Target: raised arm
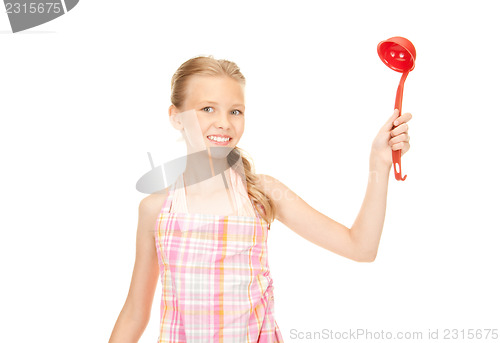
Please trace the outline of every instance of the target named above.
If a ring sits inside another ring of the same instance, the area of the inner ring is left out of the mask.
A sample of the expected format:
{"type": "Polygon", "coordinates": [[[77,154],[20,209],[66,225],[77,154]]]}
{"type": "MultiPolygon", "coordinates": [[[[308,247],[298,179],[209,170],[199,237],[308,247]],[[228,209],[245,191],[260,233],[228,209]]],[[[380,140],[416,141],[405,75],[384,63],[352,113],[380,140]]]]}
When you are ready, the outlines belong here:
{"type": "Polygon", "coordinates": [[[373,142],[369,163],[368,184],[364,200],[358,215],[351,229],[343,225],[314,209],[285,185],[278,180],[268,175],[260,174],[258,182],[266,194],[275,202],[277,209],[276,218],[288,227],[304,238],[315,244],[335,253],[358,262],[371,262],[375,260],[377,254],[385,217],[389,173],[392,165],[392,150],[402,149],[402,155],[409,150],[408,122],[411,118],[411,113],[406,113],[398,118],[398,113],[396,109],[393,114],[380,130],[373,142]],[[397,117],[397,122],[394,129],[393,124],[397,117]]]}
{"type": "Polygon", "coordinates": [[[409,148],[408,122],[413,117],[409,112],[399,116],[399,110],[396,109],[388,120],[381,128],[373,141],[369,161],[369,173],[368,184],[364,200],[358,215],[354,223],[351,228],[351,234],[359,250],[363,252],[372,262],[376,257],[385,219],[389,175],[392,165],[392,152],[396,150],[401,150],[401,156],[408,152],[409,148]]]}
{"type": "Polygon", "coordinates": [[[259,183],[268,197],[272,199],[276,206],[276,219],[301,236],[309,241],[334,253],[359,262],[366,262],[372,260],[360,248],[353,239],[350,229],[313,208],[299,196],[278,180],[268,175],[259,174],[259,183]]]}
{"type": "Polygon", "coordinates": [[[154,236],[154,231],[157,218],[166,195],[152,194],[143,199],[140,203],[139,208],[139,216],[136,240],[136,258],[130,286],[128,296],[116,322],[110,338],[109,343],[134,343],[138,342],[148,324],[155,292],[159,275],[159,268],[157,258],[154,236]]]}

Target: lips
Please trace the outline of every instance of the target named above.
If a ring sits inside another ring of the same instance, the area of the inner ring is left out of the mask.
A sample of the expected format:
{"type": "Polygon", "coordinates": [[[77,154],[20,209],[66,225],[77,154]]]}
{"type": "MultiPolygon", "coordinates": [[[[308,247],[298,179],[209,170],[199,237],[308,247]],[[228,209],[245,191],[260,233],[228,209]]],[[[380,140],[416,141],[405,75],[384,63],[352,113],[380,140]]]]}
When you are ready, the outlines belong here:
{"type": "Polygon", "coordinates": [[[207,137],[212,136],[222,138],[230,138],[232,137],[227,135],[213,134],[209,134],[211,135],[207,135],[207,137]]]}
{"type": "Polygon", "coordinates": [[[208,135],[207,138],[211,143],[218,145],[228,145],[229,143],[232,139],[230,136],[224,135],[208,135]],[[227,138],[229,138],[229,140],[225,141],[221,141],[221,142],[210,139],[209,137],[227,138]]]}

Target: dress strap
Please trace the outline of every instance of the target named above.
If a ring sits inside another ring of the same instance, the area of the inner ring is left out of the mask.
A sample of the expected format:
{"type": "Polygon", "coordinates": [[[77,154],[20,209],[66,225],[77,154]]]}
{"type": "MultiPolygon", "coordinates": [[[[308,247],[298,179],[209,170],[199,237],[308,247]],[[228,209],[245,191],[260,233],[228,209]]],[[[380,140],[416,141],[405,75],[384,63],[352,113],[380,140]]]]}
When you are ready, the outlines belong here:
{"type": "Polygon", "coordinates": [[[250,199],[246,185],[247,181],[242,179],[246,175],[240,176],[233,168],[229,168],[230,172],[231,182],[233,186],[233,194],[236,198],[237,205],[242,211],[244,216],[256,216],[257,218],[261,218],[260,214],[256,209],[254,202],[250,199]],[[235,192],[239,192],[241,194],[235,194],[235,192]],[[248,213],[251,210],[252,214],[248,213]],[[248,206],[251,205],[251,208],[248,206]]]}
{"type": "Polygon", "coordinates": [[[171,212],[173,200],[178,180],[169,186],[168,187],[168,193],[164,202],[162,206],[161,211],[162,213],[166,213],[171,212]]]}
{"type": "MultiPolygon", "coordinates": [[[[248,195],[247,188],[244,186],[243,181],[236,171],[229,167],[230,180],[228,180],[231,185],[231,189],[236,202],[238,215],[255,217],[261,219],[263,219],[256,207],[256,205],[248,195]]],[[[172,212],[172,210],[183,213],[188,213],[185,195],[185,187],[180,186],[184,183],[183,174],[180,174],[176,180],[169,187],[168,194],[162,207],[162,212],[172,212]]]]}

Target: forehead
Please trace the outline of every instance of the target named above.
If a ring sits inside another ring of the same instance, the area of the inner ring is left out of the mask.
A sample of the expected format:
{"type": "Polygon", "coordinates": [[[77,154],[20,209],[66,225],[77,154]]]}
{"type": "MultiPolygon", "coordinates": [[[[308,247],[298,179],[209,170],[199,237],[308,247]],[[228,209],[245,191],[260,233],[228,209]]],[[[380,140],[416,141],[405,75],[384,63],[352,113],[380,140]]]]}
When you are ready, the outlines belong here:
{"type": "Polygon", "coordinates": [[[244,102],[244,90],[241,84],[237,81],[229,77],[225,76],[220,77],[195,75],[189,78],[186,93],[186,101],[189,103],[207,100],[222,103],[234,103],[234,101],[244,102]]]}

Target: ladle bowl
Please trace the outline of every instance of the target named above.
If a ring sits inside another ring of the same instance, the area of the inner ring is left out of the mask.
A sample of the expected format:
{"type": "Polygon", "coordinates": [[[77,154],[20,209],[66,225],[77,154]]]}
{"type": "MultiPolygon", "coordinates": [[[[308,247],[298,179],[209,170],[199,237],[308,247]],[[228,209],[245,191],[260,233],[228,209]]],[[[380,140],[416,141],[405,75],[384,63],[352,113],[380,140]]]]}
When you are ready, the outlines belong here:
{"type": "MultiPolygon", "coordinates": [[[[388,39],[379,43],[377,47],[377,51],[380,58],[384,63],[386,65],[393,70],[403,73],[397,90],[396,99],[394,108],[399,110],[399,115],[402,115],[402,102],[404,83],[409,72],[413,70],[415,66],[416,52],[414,45],[407,39],[402,37],[397,36],[388,39]]],[[[392,153],[394,169],[396,180],[404,181],[407,176],[401,177],[401,150],[393,150],[392,153]]]]}
{"type": "Polygon", "coordinates": [[[416,51],[414,46],[408,39],[401,37],[393,37],[379,43],[377,49],[378,54],[382,61],[390,68],[398,72],[412,71],[415,67],[416,51]]]}

